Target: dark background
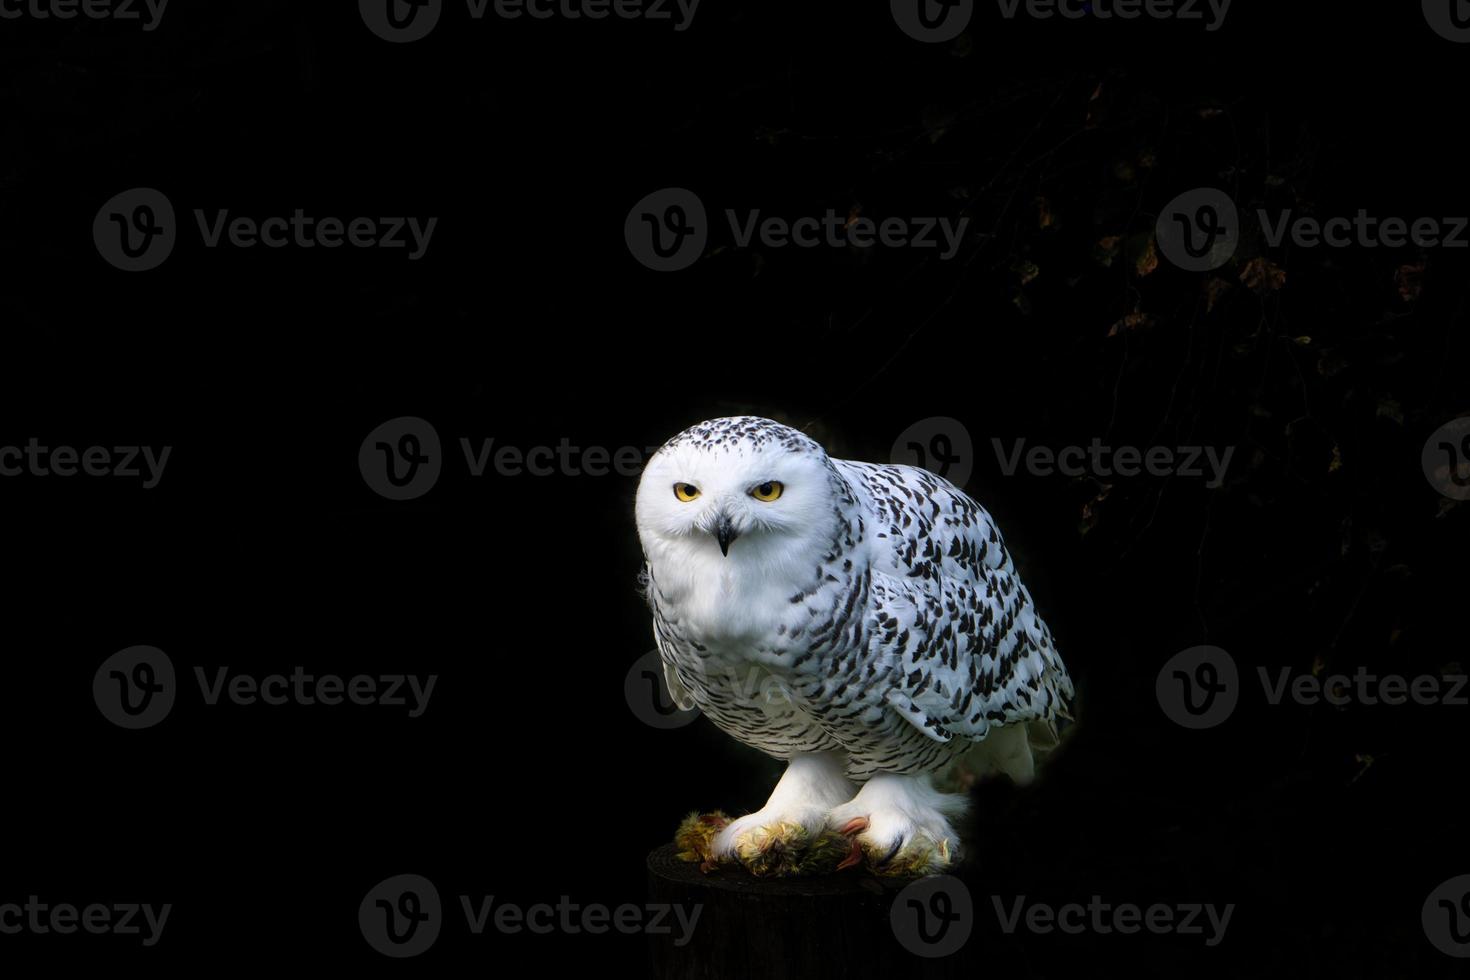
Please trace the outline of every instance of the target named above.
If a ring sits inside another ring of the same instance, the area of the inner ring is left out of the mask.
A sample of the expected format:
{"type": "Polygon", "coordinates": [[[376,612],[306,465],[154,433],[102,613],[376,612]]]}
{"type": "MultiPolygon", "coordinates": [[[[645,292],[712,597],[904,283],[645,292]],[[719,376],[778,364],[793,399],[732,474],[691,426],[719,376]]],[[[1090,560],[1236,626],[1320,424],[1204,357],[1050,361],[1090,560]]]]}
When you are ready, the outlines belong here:
{"type": "MultiPolygon", "coordinates": [[[[615,904],[644,900],[644,858],[691,808],[756,809],[779,768],[701,722],[671,733],[643,726],[623,701],[624,673],[653,643],[639,595],[632,477],[467,477],[458,438],[518,445],[651,446],[704,417],[753,411],[804,427],[837,455],[881,461],[902,429],[932,415],[960,419],[976,444],[970,490],[995,516],[1079,686],[1081,724],[1040,785],[978,791],[970,885],[982,912],[965,969],[1059,977],[1081,965],[1134,975],[1464,976],[1424,939],[1418,912],[1431,888],[1469,870],[1463,819],[1465,708],[1266,706],[1256,686],[1224,727],[1186,733],[1158,710],[1154,675],[1179,649],[1214,642],[1242,666],[1438,675],[1464,665],[1465,511],[1433,491],[1418,460],[1430,432],[1467,408],[1464,251],[1270,248],[1250,236],[1222,270],[1191,274],[1143,259],[1158,210],[1179,192],[1210,184],[1249,208],[1409,217],[1466,214],[1462,94],[1470,50],[1437,38],[1414,3],[1379,12],[1235,2],[1224,24],[1005,22],[986,4],[958,42],[920,45],[898,31],[884,5],[703,3],[689,31],[641,21],[470,21],[454,3],[429,39],[390,46],[367,32],[353,4],[174,3],[155,32],[115,23],[0,21],[0,318],[0,445],[171,445],[174,453],[157,489],[115,479],[0,478],[6,561],[2,901],[174,903],[156,949],[119,937],[0,937],[0,963],[75,958],[230,973],[300,963],[362,972],[392,966],[363,944],[354,916],[366,889],[392,873],[426,874],[444,895],[615,904]],[[105,722],[87,692],[103,658],[133,643],[160,646],[180,669],[440,674],[429,712],[414,721],[391,709],[202,707],[192,689],[159,727],[128,733],[105,722]],[[949,263],[914,250],[735,249],[717,226],[704,259],[679,274],[647,271],[625,249],[622,223],[634,201],[666,185],[692,188],[713,212],[971,216],[965,249],[949,263]],[[191,227],[162,268],[128,275],[101,261],[89,229],[102,202],[133,186],[159,187],[181,213],[439,216],[427,258],[408,263],[401,252],[203,249],[191,227]],[[1190,938],[1001,935],[988,911],[990,893],[1050,901],[1235,902],[1227,942],[1213,950],[1190,938]],[[1236,445],[1227,484],[1003,475],[989,440],[1084,446],[1095,436],[1116,445],[1236,445]],[[437,487],[399,504],[368,490],[356,450],[371,428],[402,414],[431,420],[451,454],[437,487]],[[1247,266],[1260,257],[1285,278],[1253,288],[1247,266]]],[[[467,936],[453,928],[412,968],[642,966],[641,936],[467,936]]]]}

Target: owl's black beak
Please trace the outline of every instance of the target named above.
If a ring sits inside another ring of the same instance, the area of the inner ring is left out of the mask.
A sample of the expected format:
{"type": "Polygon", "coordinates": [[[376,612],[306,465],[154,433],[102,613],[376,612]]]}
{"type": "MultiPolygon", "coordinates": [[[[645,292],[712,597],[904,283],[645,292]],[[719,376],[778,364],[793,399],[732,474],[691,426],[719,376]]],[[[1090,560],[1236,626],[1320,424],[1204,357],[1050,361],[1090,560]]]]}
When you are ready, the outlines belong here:
{"type": "Polygon", "coordinates": [[[738,532],[734,527],[732,522],[728,516],[720,514],[715,530],[715,535],[723,556],[728,556],[729,546],[738,536],[738,532]]]}

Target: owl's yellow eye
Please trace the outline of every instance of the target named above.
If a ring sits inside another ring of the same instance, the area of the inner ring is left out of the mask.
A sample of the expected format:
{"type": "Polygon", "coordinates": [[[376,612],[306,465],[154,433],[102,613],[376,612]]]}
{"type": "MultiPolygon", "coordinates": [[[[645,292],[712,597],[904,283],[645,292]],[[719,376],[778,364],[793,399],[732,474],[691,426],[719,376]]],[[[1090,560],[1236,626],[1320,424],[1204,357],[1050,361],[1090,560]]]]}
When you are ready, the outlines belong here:
{"type": "Polygon", "coordinates": [[[768,481],[753,488],[750,492],[755,499],[764,502],[772,502],[780,497],[784,488],[782,483],[774,481],[768,481]]]}
{"type": "Polygon", "coordinates": [[[692,501],[700,496],[700,491],[696,486],[686,483],[676,483],[673,488],[675,495],[680,501],[687,502],[692,501]]]}

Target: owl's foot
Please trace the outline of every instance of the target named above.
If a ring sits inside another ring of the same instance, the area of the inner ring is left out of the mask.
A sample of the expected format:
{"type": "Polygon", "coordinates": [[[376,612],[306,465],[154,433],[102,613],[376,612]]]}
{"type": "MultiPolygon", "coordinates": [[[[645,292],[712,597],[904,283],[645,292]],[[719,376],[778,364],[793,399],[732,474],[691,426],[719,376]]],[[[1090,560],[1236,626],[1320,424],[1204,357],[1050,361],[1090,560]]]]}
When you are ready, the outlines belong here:
{"type": "Polygon", "coordinates": [[[714,837],[730,823],[729,817],[721,811],[703,814],[696,811],[688,815],[681,823],[675,833],[674,840],[677,849],[676,856],[685,861],[699,863],[702,871],[709,872],[716,864],[713,845],[714,837]]]}
{"type": "Polygon", "coordinates": [[[827,816],[831,808],[852,797],[855,788],[845,775],[843,757],[834,753],[813,753],[794,756],[763,809],[732,821],[719,814],[690,816],[681,827],[676,839],[682,853],[694,854],[704,867],[723,864],[744,866],[751,874],[762,877],[808,875],[832,872],[850,851],[850,841],[830,826],[827,816]]]}
{"type": "Polygon", "coordinates": [[[906,776],[886,773],[875,775],[852,800],[830,811],[829,826],[846,836],[848,854],[839,866],[844,868],[864,862],[875,874],[894,877],[912,877],[943,873],[953,866],[959,855],[958,837],[948,819],[964,811],[965,798],[936,792],[924,776],[906,776]]]}
{"type": "Polygon", "coordinates": [[[705,874],[719,866],[741,865],[754,875],[762,877],[818,874],[834,871],[851,850],[848,838],[825,827],[825,813],[817,810],[805,815],[803,819],[777,819],[765,824],[766,815],[762,811],[732,822],[724,812],[690,813],[675,832],[676,857],[698,865],[705,874]],[[716,840],[728,829],[729,833],[718,846],[716,840]]]}
{"type": "Polygon", "coordinates": [[[763,810],[735,821],[716,838],[716,852],[736,861],[757,877],[805,876],[833,872],[849,853],[851,845],[845,836],[826,827],[825,810],[819,809],[773,817],[763,810]]]}

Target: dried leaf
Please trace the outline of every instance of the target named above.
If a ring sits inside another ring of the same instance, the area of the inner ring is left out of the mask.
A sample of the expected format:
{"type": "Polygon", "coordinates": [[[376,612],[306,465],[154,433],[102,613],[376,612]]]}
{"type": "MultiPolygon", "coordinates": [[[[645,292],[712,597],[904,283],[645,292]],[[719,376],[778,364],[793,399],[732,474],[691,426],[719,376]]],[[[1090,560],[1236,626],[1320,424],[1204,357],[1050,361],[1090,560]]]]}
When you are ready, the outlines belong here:
{"type": "Polygon", "coordinates": [[[1368,770],[1375,763],[1375,756],[1368,754],[1355,754],[1354,758],[1361,768],[1354,775],[1349,783],[1356,783],[1368,770]]]}
{"type": "Polygon", "coordinates": [[[1206,300],[1206,312],[1212,312],[1219,301],[1223,296],[1234,288],[1230,282],[1220,277],[1213,277],[1204,284],[1206,300]]]}
{"type": "Polygon", "coordinates": [[[1154,237],[1150,235],[1143,252],[1135,262],[1135,270],[1141,278],[1150,274],[1158,267],[1159,261],[1154,237]]]}
{"type": "Polygon", "coordinates": [[[1093,499],[1083,506],[1081,518],[1078,526],[1079,534],[1086,535],[1097,523],[1100,516],[1101,505],[1106,499],[1112,488],[1112,484],[1103,484],[1101,490],[1093,499]]]}
{"type": "Polygon", "coordinates": [[[1425,264],[1422,260],[1415,264],[1408,264],[1400,266],[1395,275],[1395,284],[1401,300],[1407,303],[1413,303],[1417,301],[1422,293],[1425,264]]]}
{"type": "Polygon", "coordinates": [[[1103,88],[1103,83],[1099,82],[1089,98],[1087,110],[1084,124],[1086,128],[1092,128],[1098,125],[1105,112],[1105,107],[1099,102],[1103,88]]]}
{"type": "Polygon", "coordinates": [[[1381,396],[1378,400],[1375,412],[1376,417],[1388,418],[1400,425],[1404,424],[1404,417],[1401,404],[1390,396],[1381,396]]]}
{"type": "Polygon", "coordinates": [[[1262,295],[1280,290],[1285,283],[1286,275],[1284,270],[1266,257],[1260,256],[1247,263],[1240,273],[1240,279],[1244,285],[1262,295]]]}
{"type": "Polygon", "coordinates": [[[1036,202],[1038,221],[1038,227],[1041,229],[1047,229],[1055,226],[1055,218],[1048,199],[1044,197],[1037,197],[1036,202]]]}
{"type": "Polygon", "coordinates": [[[1112,324],[1106,336],[1112,337],[1121,332],[1129,332],[1139,329],[1150,328],[1156,325],[1155,319],[1148,314],[1140,312],[1133,312],[1112,324]]]}

